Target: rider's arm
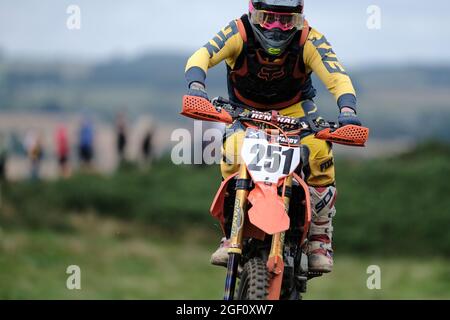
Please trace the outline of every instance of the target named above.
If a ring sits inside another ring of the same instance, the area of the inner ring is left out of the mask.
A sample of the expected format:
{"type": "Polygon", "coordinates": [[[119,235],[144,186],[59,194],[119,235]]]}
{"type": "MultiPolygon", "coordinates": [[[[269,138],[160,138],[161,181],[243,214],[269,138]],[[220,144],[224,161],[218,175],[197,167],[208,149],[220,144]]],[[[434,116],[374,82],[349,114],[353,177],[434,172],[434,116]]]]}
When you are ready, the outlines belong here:
{"type": "Polygon", "coordinates": [[[211,40],[207,44],[192,55],[188,61],[185,72],[186,79],[189,85],[193,82],[197,82],[205,84],[206,77],[208,69],[213,67],[221,62],[225,60],[228,65],[233,68],[236,61],[243,48],[243,40],[239,33],[236,21],[232,21],[228,26],[224,28],[211,40]]]}
{"type": "Polygon", "coordinates": [[[350,78],[339,61],[330,44],[325,37],[314,29],[312,29],[309,36],[308,40],[305,45],[304,52],[304,61],[308,71],[316,74],[334,96],[340,109],[347,107],[354,109],[356,112],[356,93],[350,78]]]}

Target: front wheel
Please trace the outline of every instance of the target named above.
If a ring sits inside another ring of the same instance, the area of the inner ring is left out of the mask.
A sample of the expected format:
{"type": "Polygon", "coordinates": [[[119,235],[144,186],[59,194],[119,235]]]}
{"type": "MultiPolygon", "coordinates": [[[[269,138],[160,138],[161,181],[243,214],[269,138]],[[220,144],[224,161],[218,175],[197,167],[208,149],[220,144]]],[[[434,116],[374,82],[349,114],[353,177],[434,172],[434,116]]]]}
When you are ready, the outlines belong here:
{"type": "Polygon", "coordinates": [[[258,258],[254,258],[247,262],[245,265],[241,275],[238,293],[238,300],[267,300],[268,295],[269,283],[269,274],[266,265],[262,260],[258,258]]]}

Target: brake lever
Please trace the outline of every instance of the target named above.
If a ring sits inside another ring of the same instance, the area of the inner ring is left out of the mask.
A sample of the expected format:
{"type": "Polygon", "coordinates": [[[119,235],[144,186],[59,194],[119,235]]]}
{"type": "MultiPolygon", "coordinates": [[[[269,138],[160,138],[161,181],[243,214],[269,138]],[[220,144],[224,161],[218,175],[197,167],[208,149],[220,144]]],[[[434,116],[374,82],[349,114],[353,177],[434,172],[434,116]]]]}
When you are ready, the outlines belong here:
{"type": "Polygon", "coordinates": [[[326,129],[324,121],[321,123],[314,120],[308,117],[307,122],[311,131],[315,133],[317,133],[324,129],[326,129]]]}
{"type": "Polygon", "coordinates": [[[311,131],[314,131],[312,132],[317,133],[323,130],[327,129],[331,129],[332,133],[333,132],[338,129],[339,129],[340,125],[335,122],[327,122],[323,119],[315,120],[308,118],[308,124],[310,127],[311,131]]]}
{"type": "Polygon", "coordinates": [[[232,108],[228,108],[229,104],[225,103],[227,102],[225,101],[219,97],[218,97],[211,99],[211,104],[215,107],[218,112],[221,112],[223,108],[225,110],[233,116],[234,111],[232,108]]]}

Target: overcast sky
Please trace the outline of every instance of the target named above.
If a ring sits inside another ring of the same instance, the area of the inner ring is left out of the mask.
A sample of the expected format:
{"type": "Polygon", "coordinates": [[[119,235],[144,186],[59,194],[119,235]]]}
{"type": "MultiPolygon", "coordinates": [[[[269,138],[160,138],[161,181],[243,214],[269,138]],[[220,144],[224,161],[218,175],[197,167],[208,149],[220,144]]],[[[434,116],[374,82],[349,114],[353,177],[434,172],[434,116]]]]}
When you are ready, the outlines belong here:
{"type": "MultiPolygon", "coordinates": [[[[153,52],[170,51],[184,54],[188,54],[204,44],[222,27],[245,12],[249,6],[247,0],[177,0],[173,1],[139,0],[0,0],[0,46],[9,56],[24,55],[35,55],[48,58],[61,57],[100,59],[111,56],[124,55],[132,56],[147,51],[153,52]],[[65,12],[70,4],[77,4],[81,10],[81,31],[69,31],[65,25],[69,15],[65,12]]],[[[409,63],[450,63],[450,0],[418,1],[404,0],[306,0],[306,14],[311,25],[326,35],[345,64],[409,63]],[[378,5],[381,9],[381,30],[369,30],[366,25],[368,17],[367,8],[371,5],[378,5]]]]}

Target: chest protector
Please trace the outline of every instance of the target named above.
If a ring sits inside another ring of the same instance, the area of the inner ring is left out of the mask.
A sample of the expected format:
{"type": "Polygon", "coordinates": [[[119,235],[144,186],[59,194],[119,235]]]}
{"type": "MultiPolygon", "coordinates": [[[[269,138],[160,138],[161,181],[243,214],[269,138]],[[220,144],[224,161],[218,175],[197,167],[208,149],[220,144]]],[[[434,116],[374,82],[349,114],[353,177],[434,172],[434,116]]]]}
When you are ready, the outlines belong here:
{"type": "Polygon", "coordinates": [[[311,82],[310,76],[306,73],[303,58],[303,49],[308,37],[310,29],[306,20],[303,30],[297,33],[290,45],[280,57],[269,57],[262,48],[258,47],[256,41],[253,30],[247,15],[244,15],[241,19],[237,21],[238,28],[244,42],[243,50],[237,60],[234,69],[228,68],[228,81],[229,93],[231,97],[248,105],[261,110],[278,110],[283,109],[299,102],[302,100],[302,93],[311,82]]]}

